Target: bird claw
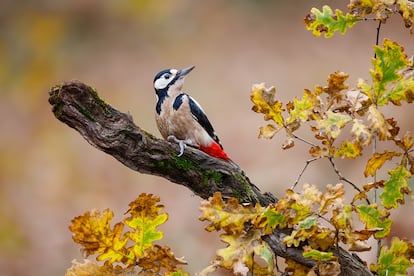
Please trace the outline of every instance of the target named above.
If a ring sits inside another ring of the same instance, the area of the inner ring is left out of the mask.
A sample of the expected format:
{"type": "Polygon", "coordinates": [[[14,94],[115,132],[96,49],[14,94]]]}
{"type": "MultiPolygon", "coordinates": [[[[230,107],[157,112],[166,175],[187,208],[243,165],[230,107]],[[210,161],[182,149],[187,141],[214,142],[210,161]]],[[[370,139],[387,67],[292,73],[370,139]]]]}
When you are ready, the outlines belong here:
{"type": "Polygon", "coordinates": [[[177,138],[173,135],[171,135],[167,137],[167,141],[171,142],[175,142],[175,143],[179,144],[180,150],[179,154],[176,156],[180,157],[182,156],[187,145],[193,146],[194,142],[193,144],[192,141],[186,140],[181,140],[177,138]]]}

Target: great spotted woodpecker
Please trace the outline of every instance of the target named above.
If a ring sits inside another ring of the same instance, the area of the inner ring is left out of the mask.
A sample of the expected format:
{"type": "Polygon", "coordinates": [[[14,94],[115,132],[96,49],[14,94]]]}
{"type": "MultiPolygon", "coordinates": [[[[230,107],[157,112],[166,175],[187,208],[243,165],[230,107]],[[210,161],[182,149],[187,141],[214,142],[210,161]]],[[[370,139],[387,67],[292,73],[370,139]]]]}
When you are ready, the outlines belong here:
{"type": "Polygon", "coordinates": [[[164,139],[169,141],[178,143],[180,147],[180,152],[178,156],[182,155],[187,144],[188,145],[197,148],[212,156],[228,161],[231,160],[224,151],[216,134],[209,120],[200,105],[190,96],[182,91],[185,76],[194,69],[195,65],[181,70],[173,69],[165,69],[156,74],[153,83],[157,98],[156,109],[156,122],[159,130],[164,139]]]}

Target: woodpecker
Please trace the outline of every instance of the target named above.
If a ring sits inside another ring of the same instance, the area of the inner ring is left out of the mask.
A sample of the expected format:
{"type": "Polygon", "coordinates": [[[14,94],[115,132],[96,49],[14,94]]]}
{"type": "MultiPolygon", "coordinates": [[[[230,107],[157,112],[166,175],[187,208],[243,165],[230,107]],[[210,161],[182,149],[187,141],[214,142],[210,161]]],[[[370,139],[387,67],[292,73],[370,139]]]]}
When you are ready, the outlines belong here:
{"type": "Polygon", "coordinates": [[[165,140],[178,143],[180,147],[180,152],[178,156],[182,155],[187,144],[188,145],[197,148],[214,157],[229,161],[231,160],[224,151],[219,139],[205,113],[199,104],[190,96],[182,91],[185,76],[193,70],[195,66],[191,66],[181,70],[173,69],[165,69],[156,74],[153,83],[157,99],[155,116],[157,125],[160,132],[165,140]]]}

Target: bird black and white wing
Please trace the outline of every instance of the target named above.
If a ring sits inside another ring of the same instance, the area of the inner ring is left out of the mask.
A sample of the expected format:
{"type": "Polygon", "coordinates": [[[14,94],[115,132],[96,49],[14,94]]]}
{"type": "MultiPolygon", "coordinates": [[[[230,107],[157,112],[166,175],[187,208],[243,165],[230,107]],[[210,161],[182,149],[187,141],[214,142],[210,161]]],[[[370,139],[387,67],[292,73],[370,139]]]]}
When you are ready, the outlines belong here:
{"type": "Polygon", "coordinates": [[[189,104],[190,110],[194,119],[204,128],[211,138],[215,141],[222,147],[220,143],[220,141],[213,128],[205,113],[200,105],[191,96],[187,95],[189,104]]]}

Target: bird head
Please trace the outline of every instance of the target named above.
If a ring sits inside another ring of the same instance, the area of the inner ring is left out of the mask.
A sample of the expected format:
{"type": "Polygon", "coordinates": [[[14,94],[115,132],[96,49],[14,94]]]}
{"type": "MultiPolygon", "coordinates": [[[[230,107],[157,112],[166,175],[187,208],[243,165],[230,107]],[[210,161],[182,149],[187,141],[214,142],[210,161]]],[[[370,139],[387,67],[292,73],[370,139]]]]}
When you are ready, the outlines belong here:
{"type": "Polygon", "coordinates": [[[195,66],[191,66],[180,70],[174,69],[166,69],[161,71],[155,75],[154,81],[153,86],[154,84],[154,88],[157,93],[162,91],[167,92],[172,89],[176,89],[180,91],[183,85],[185,76],[195,68],[195,66]]]}

